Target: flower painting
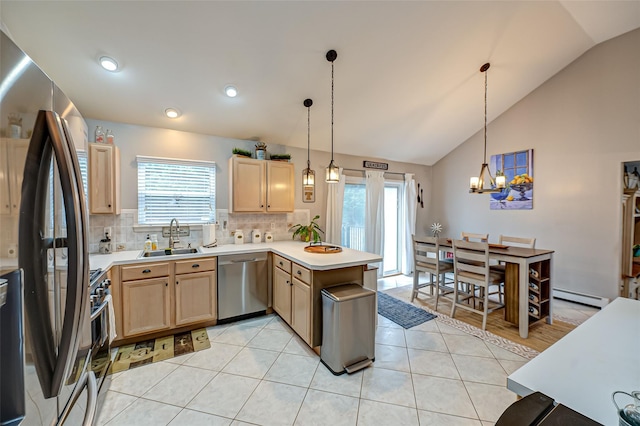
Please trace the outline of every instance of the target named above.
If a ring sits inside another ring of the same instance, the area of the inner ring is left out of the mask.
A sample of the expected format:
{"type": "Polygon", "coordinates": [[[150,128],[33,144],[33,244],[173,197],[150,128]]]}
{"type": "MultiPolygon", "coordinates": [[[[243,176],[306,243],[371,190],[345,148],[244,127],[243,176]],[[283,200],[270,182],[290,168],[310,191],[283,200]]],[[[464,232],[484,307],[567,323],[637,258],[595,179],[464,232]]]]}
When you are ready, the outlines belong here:
{"type": "Polygon", "coordinates": [[[534,185],[533,162],[533,149],[501,154],[491,156],[490,169],[496,171],[496,175],[504,175],[506,179],[506,186],[500,193],[491,193],[490,206],[490,210],[512,210],[533,209],[533,189],[534,185]]]}

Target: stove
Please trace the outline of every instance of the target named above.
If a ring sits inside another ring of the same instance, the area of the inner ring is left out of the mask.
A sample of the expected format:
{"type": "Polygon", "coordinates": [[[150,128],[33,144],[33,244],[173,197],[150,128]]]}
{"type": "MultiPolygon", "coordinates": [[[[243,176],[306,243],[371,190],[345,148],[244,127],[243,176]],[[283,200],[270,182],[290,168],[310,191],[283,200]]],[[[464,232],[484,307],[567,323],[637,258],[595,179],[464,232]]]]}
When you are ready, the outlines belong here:
{"type": "Polygon", "coordinates": [[[111,305],[112,301],[110,288],[111,284],[111,280],[107,277],[107,272],[100,269],[95,269],[90,271],[90,295],[91,317],[92,353],[92,361],[91,368],[95,373],[98,383],[98,389],[100,389],[113,358],[110,345],[111,313],[112,310],[111,305]]]}

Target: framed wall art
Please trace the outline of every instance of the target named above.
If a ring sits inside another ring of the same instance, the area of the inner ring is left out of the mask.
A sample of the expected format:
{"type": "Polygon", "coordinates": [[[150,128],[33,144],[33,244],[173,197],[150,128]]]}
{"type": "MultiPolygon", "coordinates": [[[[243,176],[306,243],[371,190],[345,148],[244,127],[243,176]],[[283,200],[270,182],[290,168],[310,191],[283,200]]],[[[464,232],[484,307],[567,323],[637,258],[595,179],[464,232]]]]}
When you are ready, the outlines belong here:
{"type": "Polygon", "coordinates": [[[504,190],[498,193],[491,193],[490,206],[490,210],[526,210],[533,209],[533,193],[534,183],[533,160],[533,149],[506,153],[491,156],[490,165],[490,169],[495,171],[496,175],[504,174],[506,181],[506,186],[504,190]]]}
{"type": "Polygon", "coordinates": [[[313,185],[303,185],[303,194],[302,201],[306,203],[314,203],[315,201],[315,186],[313,185]]]}

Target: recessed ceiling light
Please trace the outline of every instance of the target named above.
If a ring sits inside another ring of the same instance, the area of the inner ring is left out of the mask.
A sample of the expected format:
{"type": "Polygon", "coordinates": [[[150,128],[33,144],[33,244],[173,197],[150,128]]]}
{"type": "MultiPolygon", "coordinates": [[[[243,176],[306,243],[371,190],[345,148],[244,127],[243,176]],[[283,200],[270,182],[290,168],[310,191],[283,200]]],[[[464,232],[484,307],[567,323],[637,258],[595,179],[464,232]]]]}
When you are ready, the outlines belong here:
{"type": "Polygon", "coordinates": [[[167,108],[165,111],[165,115],[169,118],[173,119],[178,118],[181,114],[179,110],[175,108],[167,108]]]}
{"type": "Polygon", "coordinates": [[[238,92],[236,87],[232,85],[227,85],[224,90],[226,95],[229,97],[233,97],[232,98],[237,96],[238,92]]]}
{"type": "Polygon", "coordinates": [[[107,56],[102,56],[99,60],[100,64],[104,69],[109,71],[114,72],[118,70],[118,63],[114,59],[107,56]]]}

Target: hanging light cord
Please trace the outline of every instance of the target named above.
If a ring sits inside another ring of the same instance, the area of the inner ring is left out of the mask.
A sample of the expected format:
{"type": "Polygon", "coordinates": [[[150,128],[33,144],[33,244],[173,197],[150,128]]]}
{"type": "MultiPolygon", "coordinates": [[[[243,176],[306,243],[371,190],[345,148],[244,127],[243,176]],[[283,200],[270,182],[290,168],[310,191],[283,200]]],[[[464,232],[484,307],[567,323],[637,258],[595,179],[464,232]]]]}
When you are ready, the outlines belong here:
{"type": "Polygon", "coordinates": [[[484,70],[485,78],[485,84],[484,105],[484,163],[487,163],[486,159],[486,155],[487,143],[486,145],[487,137],[487,78],[488,70],[484,70]]]}
{"type": "Polygon", "coordinates": [[[310,107],[308,107],[308,154],[307,165],[307,169],[310,170],[310,107]]]}
{"type": "Polygon", "coordinates": [[[334,63],[335,62],[331,61],[331,151],[332,155],[331,160],[333,163],[333,156],[334,134],[334,63]]]}

